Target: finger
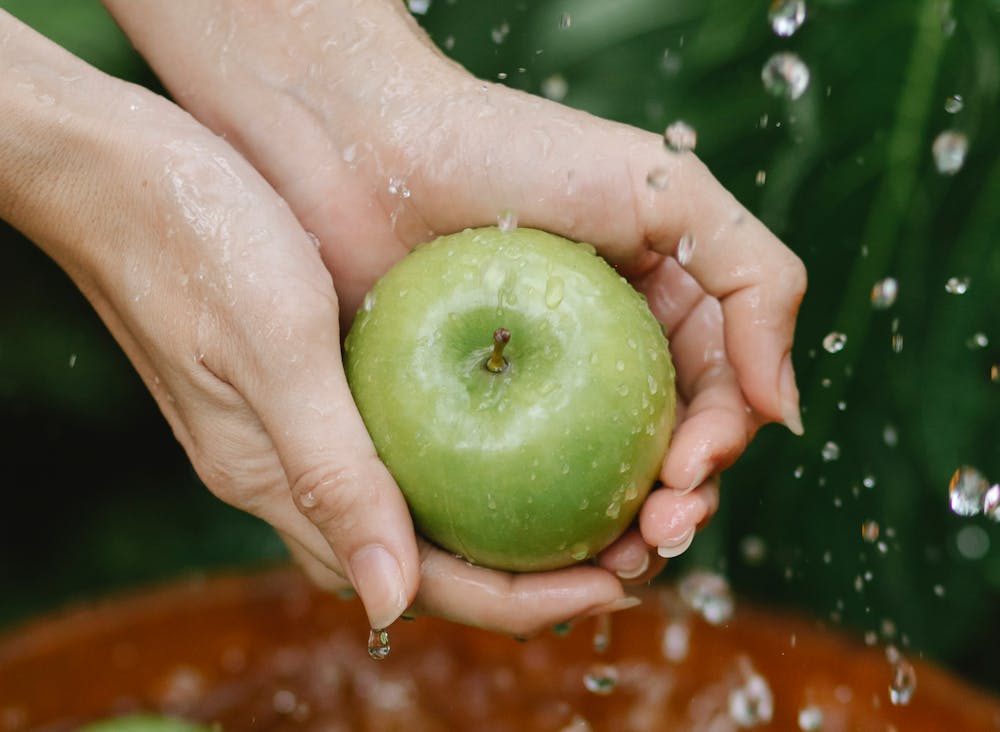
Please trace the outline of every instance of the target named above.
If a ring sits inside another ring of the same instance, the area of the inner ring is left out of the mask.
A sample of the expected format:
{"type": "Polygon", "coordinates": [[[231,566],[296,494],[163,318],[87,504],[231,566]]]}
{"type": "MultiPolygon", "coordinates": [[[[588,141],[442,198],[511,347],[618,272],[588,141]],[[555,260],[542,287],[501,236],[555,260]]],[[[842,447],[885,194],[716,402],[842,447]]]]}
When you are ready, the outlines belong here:
{"type": "Polygon", "coordinates": [[[264,351],[253,358],[258,371],[249,382],[259,386],[247,395],[274,443],[288,479],[292,498],[301,512],[318,528],[363,602],[373,628],[383,628],[392,623],[413,600],[419,580],[419,562],[416,541],[406,503],[387,469],[379,460],[351,396],[341,364],[335,303],[330,289],[330,299],[303,294],[297,301],[273,314],[285,336],[278,353],[264,351]],[[295,355],[289,364],[287,354],[295,355]]]}
{"type": "Polygon", "coordinates": [[[473,112],[485,103],[493,103],[492,124],[475,132],[448,136],[448,150],[434,149],[435,161],[427,170],[449,170],[449,180],[428,179],[428,190],[446,194],[449,206],[429,195],[428,203],[440,213],[435,217],[425,207],[422,218],[439,230],[452,230],[477,223],[495,223],[498,210],[507,206],[517,211],[520,224],[541,228],[595,244],[601,254],[627,274],[640,274],[657,265],[662,255],[675,256],[680,236],[687,234],[696,244],[686,266],[707,293],[719,300],[726,315],[725,342],[740,383],[751,405],[767,418],[785,422],[795,433],[801,432],[797,393],[790,355],[795,318],[807,281],[802,262],[729,194],[692,153],[667,153],[660,137],[509,90],[489,86],[487,95],[478,86],[462,102],[473,112]],[[455,176],[452,165],[441,165],[441,157],[504,174],[455,176]],[[647,185],[647,177],[652,168],[662,169],[666,187],[647,185]],[[517,129],[533,130],[533,134],[498,138],[499,129],[511,129],[515,120],[517,129]]]}
{"type": "Polygon", "coordinates": [[[615,612],[638,604],[638,600],[625,595],[620,582],[612,574],[596,567],[580,565],[567,569],[541,573],[512,574],[478,567],[430,546],[423,557],[421,590],[414,611],[435,615],[465,624],[521,637],[529,637],[557,623],[604,612],[615,612]]]}
{"type": "Polygon", "coordinates": [[[643,539],[637,528],[632,528],[598,556],[598,566],[615,574],[626,584],[641,584],[649,581],[659,573],[667,561],[658,556],[643,539]]]}
{"type": "Polygon", "coordinates": [[[658,555],[668,559],[678,556],[690,547],[697,529],[716,512],[718,504],[718,478],[712,478],[690,493],[680,494],[667,488],[656,489],[648,497],[640,510],[639,525],[643,540],[649,545],[656,547],[658,555]]]}

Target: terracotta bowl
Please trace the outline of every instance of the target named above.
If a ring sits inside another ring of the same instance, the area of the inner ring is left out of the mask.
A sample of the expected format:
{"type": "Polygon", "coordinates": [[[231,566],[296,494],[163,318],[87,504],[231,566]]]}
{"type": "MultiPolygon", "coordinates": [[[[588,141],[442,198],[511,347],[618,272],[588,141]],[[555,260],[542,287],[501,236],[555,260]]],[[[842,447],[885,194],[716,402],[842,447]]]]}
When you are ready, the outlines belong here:
{"type": "Polygon", "coordinates": [[[642,606],[616,616],[608,627],[589,620],[563,633],[549,633],[525,642],[428,618],[394,625],[390,657],[376,662],[367,655],[368,630],[359,603],[320,595],[294,570],[284,569],[258,574],[191,581],[32,623],[0,639],[0,732],[72,729],[87,721],[137,711],[154,711],[221,725],[224,730],[468,730],[506,732],[615,730],[725,731],[743,729],[904,732],[1000,729],[1000,701],[917,659],[898,660],[884,648],[871,648],[803,619],[737,605],[736,613],[719,625],[711,625],[670,587],[648,589],[642,606]],[[595,649],[595,634],[608,642],[604,652],[595,649]]]}

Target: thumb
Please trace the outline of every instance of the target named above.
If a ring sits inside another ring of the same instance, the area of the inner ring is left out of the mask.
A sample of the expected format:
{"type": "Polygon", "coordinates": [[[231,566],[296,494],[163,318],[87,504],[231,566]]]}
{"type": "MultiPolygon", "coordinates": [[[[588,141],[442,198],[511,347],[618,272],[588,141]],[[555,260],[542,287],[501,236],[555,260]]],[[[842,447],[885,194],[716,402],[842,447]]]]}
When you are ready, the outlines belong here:
{"type": "MultiPolygon", "coordinates": [[[[254,400],[258,414],[277,449],[295,505],[322,534],[363,603],[372,628],[385,628],[398,618],[415,597],[419,580],[419,556],[412,523],[406,502],[386,467],[381,463],[351,396],[341,363],[335,313],[322,329],[309,327],[310,334],[300,342],[308,345],[308,355],[298,357],[293,368],[263,358],[273,372],[258,376],[258,383],[267,383],[269,393],[254,400]]],[[[308,536],[291,537],[305,544],[311,543],[308,536]]]]}

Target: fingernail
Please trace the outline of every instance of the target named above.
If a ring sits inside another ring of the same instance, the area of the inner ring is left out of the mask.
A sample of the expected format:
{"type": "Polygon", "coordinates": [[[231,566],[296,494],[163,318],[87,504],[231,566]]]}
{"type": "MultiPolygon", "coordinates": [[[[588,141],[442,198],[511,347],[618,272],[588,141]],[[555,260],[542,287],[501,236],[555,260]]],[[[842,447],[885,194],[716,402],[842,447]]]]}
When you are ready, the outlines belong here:
{"type": "Polygon", "coordinates": [[[695,528],[691,527],[683,534],[675,540],[669,541],[658,547],[657,552],[660,557],[667,558],[673,558],[680,555],[689,548],[693,540],[695,533],[695,528]]]}
{"type": "Polygon", "coordinates": [[[681,495],[685,495],[691,492],[701,485],[709,476],[711,472],[707,466],[701,465],[694,471],[695,477],[688,488],[681,495]]]}
{"type": "Polygon", "coordinates": [[[584,618],[605,614],[619,612],[640,605],[642,602],[641,598],[628,595],[610,602],[591,609],[579,617],[584,618]]]}
{"type": "Polygon", "coordinates": [[[779,381],[779,394],[781,401],[782,418],[785,425],[793,434],[800,436],[804,434],[804,430],[799,405],[799,393],[795,381],[794,369],[790,353],[785,355],[781,367],[779,381]]]}
{"type": "Polygon", "coordinates": [[[400,567],[395,558],[382,545],[368,545],[354,553],[350,560],[350,567],[353,583],[364,604],[372,628],[387,628],[400,616],[407,607],[405,585],[400,567]]]}
{"type": "Polygon", "coordinates": [[[634,579],[640,576],[647,571],[650,565],[650,559],[648,551],[644,551],[638,564],[630,569],[624,569],[616,571],[616,575],[620,578],[625,580],[634,579]]]}

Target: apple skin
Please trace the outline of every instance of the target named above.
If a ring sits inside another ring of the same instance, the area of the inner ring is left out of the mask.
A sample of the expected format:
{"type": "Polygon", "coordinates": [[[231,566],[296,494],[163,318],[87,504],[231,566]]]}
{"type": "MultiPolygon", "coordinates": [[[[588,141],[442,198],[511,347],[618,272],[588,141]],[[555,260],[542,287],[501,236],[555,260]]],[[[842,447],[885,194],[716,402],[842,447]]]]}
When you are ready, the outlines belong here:
{"type": "Polygon", "coordinates": [[[350,388],[378,452],[406,497],[417,529],[428,539],[478,565],[513,571],[537,571],[565,567],[594,556],[621,535],[633,519],[660,470],[673,425],[675,409],[674,370],[663,331],[641,296],[589,247],[540,231],[521,228],[506,232],[490,226],[445,236],[415,249],[387,273],[367,296],[345,341],[345,363],[350,388]],[[502,327],[512,334],[504,353],[509,367],[497,374],[484,367],[493,350],[493,332],[502,327]]]}

